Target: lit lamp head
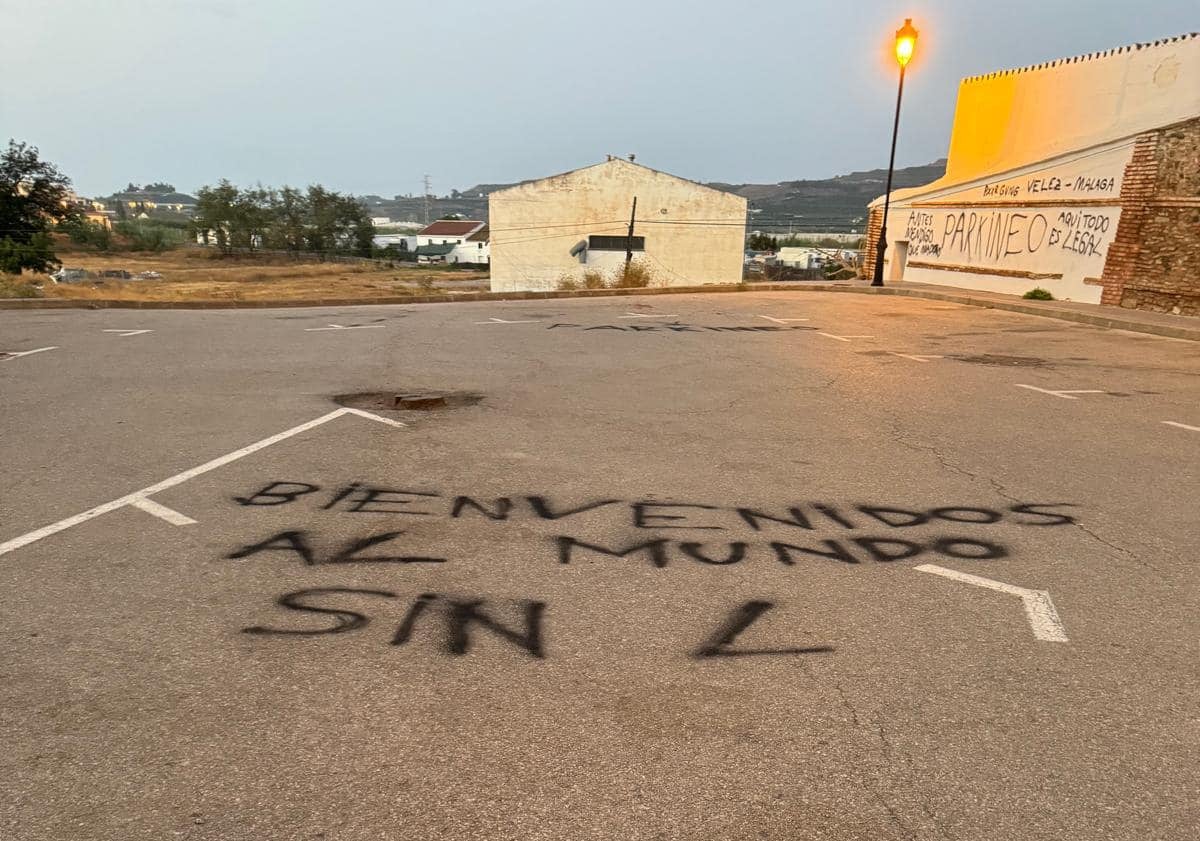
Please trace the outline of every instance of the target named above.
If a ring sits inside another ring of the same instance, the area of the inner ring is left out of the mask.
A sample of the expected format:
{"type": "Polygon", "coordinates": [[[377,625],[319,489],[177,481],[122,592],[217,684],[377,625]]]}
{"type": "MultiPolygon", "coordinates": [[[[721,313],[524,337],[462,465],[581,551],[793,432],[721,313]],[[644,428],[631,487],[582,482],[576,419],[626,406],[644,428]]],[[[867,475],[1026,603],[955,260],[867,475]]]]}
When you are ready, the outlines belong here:
{"type": "Polygon", "coordinates": [[[912,19],[906,19],[904,25],[896,32],[895,49],[896,59],[902,68],[906,67],[914,55],[918,32],[912,25],[912,19]]]}

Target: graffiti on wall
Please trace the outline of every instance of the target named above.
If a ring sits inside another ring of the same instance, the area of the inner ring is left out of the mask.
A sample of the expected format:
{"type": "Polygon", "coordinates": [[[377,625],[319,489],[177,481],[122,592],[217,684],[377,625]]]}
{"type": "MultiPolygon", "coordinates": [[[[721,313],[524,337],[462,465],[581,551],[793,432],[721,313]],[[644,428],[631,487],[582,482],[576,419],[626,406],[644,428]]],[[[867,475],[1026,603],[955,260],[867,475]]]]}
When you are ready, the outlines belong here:
{"type": "Polygon", "coordinates": [[[1072,160],[1061,161],[1018,175],[997,179],[969,189],[956,191],[950,200],[970,204],[984,203],[1007,204],[1023,202],[1042,202],[1095,200],[1099,202],[1115,200],[1120,195],[1125,168],[1132,155],[1132,148],[1128,143],[1113,148],[1081,155],[1072,160]]]}
{"type": "Polygon", "coordinates": [[[1030,270],[1053,270],[1077,258],[1095,258],[1102,262],[1116,229],[1119,210],[1114,208],[1064,208],[1035,209],[957,209],[930,211],[912,210],[905,225],[905,237],[909,244],[909,258],[950,264],[989,265],[1030,270]]]}
{"type": "Polygon", "coordinates": [[[1007,272],[1084,277],[1101,275],[1107,250],[1116,232],[1120,211],[1116,204],[1121,192],[1124,170],[1132,153],[1128,144],[971,187],[930,195],[908,210],[903,239],[908,242],[908,260],[948,266],[992,267],[1007,272]]]}

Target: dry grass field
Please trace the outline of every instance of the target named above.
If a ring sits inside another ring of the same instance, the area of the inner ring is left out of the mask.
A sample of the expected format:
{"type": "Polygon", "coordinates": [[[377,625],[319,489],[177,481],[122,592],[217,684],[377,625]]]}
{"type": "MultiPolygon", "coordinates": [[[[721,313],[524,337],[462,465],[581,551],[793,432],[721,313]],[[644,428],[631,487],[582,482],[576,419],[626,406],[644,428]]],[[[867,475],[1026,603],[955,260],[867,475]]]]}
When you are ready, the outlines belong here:
{"type": "Polygon", "coordinates": [[[453,294],[454,290],[473,291],[487,288],[485,271],[396,264],[395,269],[364,263],[304,262],[281,256],[249,256],[219,257],[212,249],[182,248],[158,254],[128,253],[103,254],[87,251],[59,249],[59,257],[66,268],[82,268],[94,273],[109,270],[125,270],[133,274],[155,270],[163,276],[156,280],[125,280],[97,277],[70,283],[55,283],[46,276],[24,276],[42,286],[42,297],[95,300],[182,301],[275,300],[298,301],[328,298],[361,298],[365,300],[409,294],[453,294]]]}

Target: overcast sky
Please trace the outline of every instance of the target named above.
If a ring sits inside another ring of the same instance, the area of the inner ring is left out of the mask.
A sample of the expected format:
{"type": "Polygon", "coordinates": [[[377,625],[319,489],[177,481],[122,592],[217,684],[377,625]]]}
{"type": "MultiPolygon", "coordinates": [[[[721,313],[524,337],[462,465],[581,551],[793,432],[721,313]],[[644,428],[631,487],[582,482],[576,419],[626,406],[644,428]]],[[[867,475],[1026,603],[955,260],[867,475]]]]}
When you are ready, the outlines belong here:
{"type": "Polygon", "coordinates": [[[894,31],[908,15],[922,33],[906,91],[897,164],[925,163],[945,155],[958,81],[964,76],[1200,30],[1200,5],[1194,0],[745,0],[604,0],[452,0],[0,0],[0,143],[10,137],[31,142],[72,177],[81,194],[107,194],[129,182],[165,180],[188,192],[224,176],[240,184],[320,184],[357,193],[419,194],[425,172],[439,195],[480,183],[541,177],[633,151],[647,165],[701,181],[763,182],[822,177],[886,165],[896,78],[887,51],[894,31]]]}

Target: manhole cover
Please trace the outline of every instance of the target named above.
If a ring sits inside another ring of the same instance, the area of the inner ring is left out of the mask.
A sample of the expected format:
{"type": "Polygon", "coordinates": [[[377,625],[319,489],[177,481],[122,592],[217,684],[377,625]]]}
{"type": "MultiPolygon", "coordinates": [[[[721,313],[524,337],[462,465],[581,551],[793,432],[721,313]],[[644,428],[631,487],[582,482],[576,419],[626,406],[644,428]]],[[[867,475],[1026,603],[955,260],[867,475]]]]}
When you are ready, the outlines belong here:
{"type": "Polygon", "coordinates": [[[976,355],[957,355],[950,357],[956,360],[975,364],[1012,367],[1041,367],[1048,364],[1046,360],[1040,358],[989,354],[978,354],[976,355]]]}
{"type": "Polygon", "coordinates": [[[453,392],[411,389],[395,390],[336,395],[332,400],[345,407],[373,410],[422,411],[445,409],[474,405],[482,400],[482,395],[468,392],[453,392]]]}

